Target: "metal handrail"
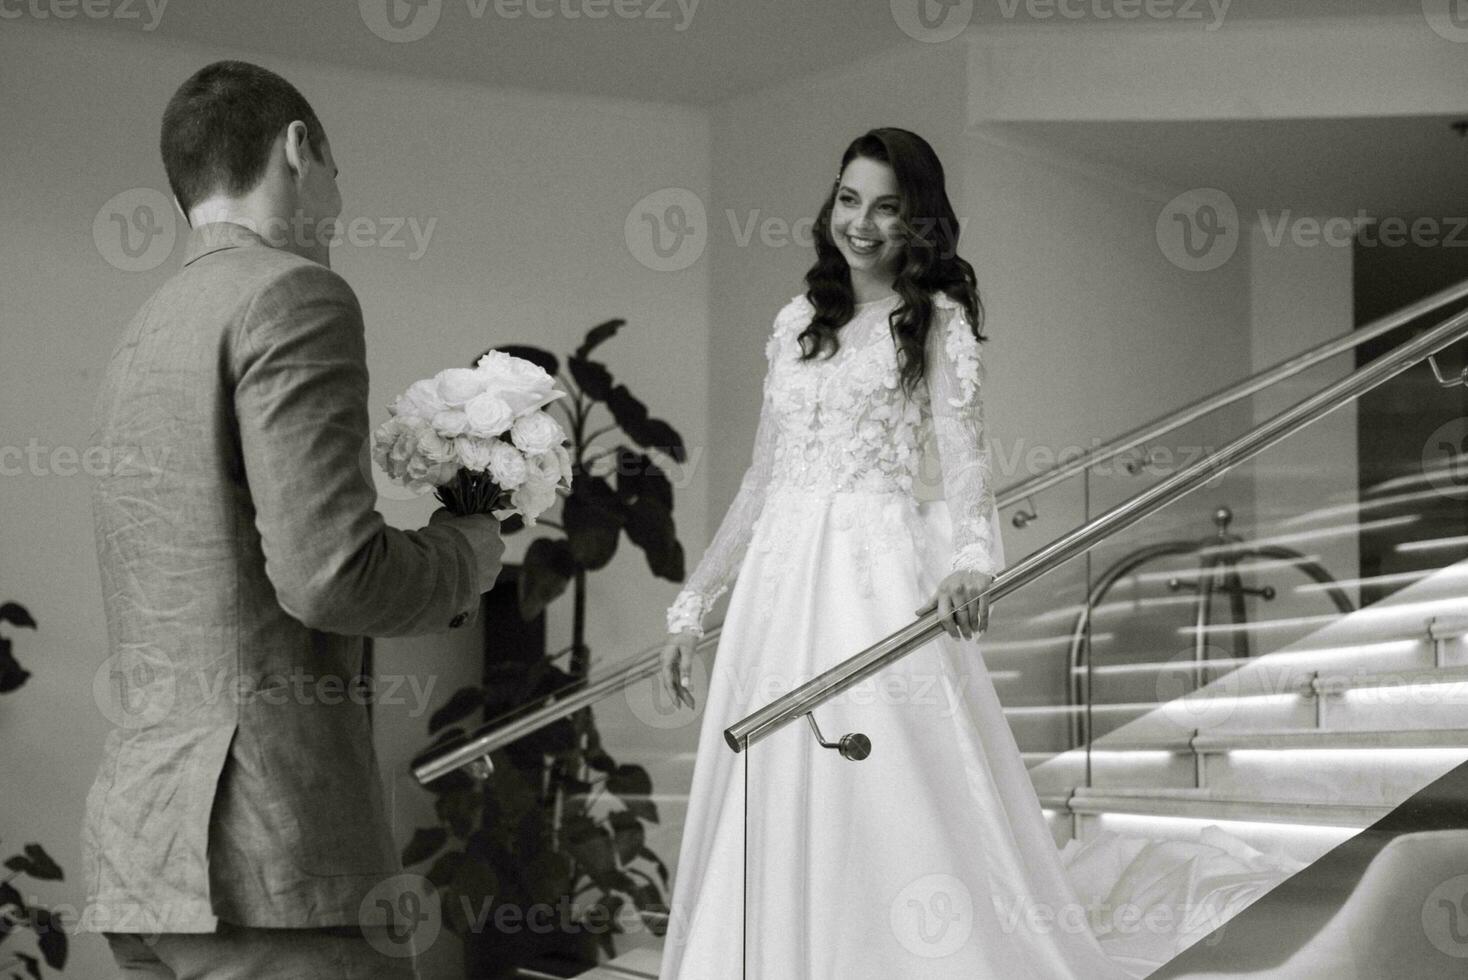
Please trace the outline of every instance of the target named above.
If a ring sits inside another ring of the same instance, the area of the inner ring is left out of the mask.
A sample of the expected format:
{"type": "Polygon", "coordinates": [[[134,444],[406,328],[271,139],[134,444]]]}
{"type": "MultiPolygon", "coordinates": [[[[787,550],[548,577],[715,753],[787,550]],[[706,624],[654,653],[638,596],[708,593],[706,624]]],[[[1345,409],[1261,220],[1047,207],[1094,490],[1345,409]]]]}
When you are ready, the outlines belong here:
{"type": "MultiPolygon", "coordinates": [[[[657,673],[662,644],[641,652],[607,676],[539,708],[507,721],[497,719],[487,723],[465,737],[463,741],[429,749],[412,766],[413,774],[420,784],[426,784],[461,767],[480,764],[485,772],[490,771],[489,754],[574,713],[657,673]]],[[[706,631],[695,646],[695,655],[715,648],[722,628],[717,627],[706,631]]]]}
{"type": "MultiPolygon", "coordinates": [[[[1306,426],[1468,335],[1468,310],[1450,318],[1265,421],[1216,451],[1080,526],[997,575],[986,592],[968,601],[976,602],[986,597],[991,603],[1036,580],[1110,536],[1157,512],[1216,476],[1261,453],[1306,426]]],[[[726,743],[737,753],[922,646],[942,631],[936,609],[733,724],[725,732],[726,743]]]]}
{"type": "MultiPolygon", "coordinates": [[[[1068,478],[1076,473],[1113,458],[1202,417],[1408,323],[1448,303],[1468,297],[1467,279],[1342,336],[1324,342],[1276,365],[1189,404],[997,492],[997,506],[1004,509],[1068,478]]],[[[412,771],[422,784],[463,766],[487,761],[487,754],[529,733],[568,716],[600,699],[654,674],[659,646],[643,651],[606,678],[506,723],[498,719],[478,728],[461,743],[427,749],[412,771]]],[[[720,632],[714,628],[703,635],[698,651],[715,642],[720,632]]]]}
{"type": "MultiPolygon", "coordinates": [[[[1468,278],[1348,333],[1334,338],[1131,430],[1100,445],[1023,479],[996,494],[998,508],[1006,508],[1067,479],[1076,473],[1112,459],[1196,420],[1381,336],[1457,300],[1468,298],[1468,278]]],[[[1438,374],[1441,383],[1448,383],[1438,374]]]]}

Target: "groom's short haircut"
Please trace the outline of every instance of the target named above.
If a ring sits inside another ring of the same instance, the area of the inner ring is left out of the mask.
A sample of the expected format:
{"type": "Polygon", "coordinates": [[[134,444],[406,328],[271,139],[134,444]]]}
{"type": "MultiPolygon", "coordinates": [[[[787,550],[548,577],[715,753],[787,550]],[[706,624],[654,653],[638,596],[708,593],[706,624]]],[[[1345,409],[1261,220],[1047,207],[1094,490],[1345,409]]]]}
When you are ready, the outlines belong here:
{"type": "Polygon", "coordinates": [[[264,174],[272,144],[286,126],[297,119],[307,126],[310,152],[322,161],[324,129],[309,103],[294,86],[277,74],[259,66],[239,61],[221,61],[205,66],[183,83],[168,103],[163,116],[160,144],[165,170],[173,192],[184,212],[218,191],[239,195],[251,190],[264,174]]]}

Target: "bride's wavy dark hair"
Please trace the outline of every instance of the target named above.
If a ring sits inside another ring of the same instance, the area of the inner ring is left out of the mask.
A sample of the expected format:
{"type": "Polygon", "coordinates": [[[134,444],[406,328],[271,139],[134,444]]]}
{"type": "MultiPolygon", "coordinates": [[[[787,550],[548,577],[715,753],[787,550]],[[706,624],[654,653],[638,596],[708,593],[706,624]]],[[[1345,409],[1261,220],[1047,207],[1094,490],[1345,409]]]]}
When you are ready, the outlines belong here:
{"type": "Polygon", "coordinates": [[[803,360],[834,355],[840,346],[838,332],[855,314],[855,302],[848,263],[833,241],[830,221],[840,182],[839,176],[857,156],[886,164],[894,171],[899,197],[899,214],[906,237],[893,286],[901,301],[889,316],[889,325],[899,352],[900,379],[909,396],[924,376],[924,347],[932,321],[934,291],[946,294],[965,310],[977,341],[982,342],[983,309],[972,266],[957,254],[958,221],[945,190],[944,170],[932,147],[917,134],[898,128],[876,128],[852,141],[842,156],[838,174],[812,227],[817,260],[806,273],[806,297],[815,310],[811,323],[799,336],[803,360]]]}

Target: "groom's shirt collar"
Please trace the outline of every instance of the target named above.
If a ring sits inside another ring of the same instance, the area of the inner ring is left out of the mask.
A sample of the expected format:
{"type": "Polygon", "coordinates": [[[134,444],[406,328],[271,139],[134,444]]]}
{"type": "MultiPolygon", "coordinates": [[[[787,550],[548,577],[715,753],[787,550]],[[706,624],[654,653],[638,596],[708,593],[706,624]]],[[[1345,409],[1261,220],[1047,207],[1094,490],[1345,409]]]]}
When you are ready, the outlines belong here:
{"type": "Polygon", "coordinates": [[[211,253],[232,248],[254,246],[270,247],[268,243],[254,232],[242,225],[222,221],[208,223],[192,229],[188,238],[183,266],[187,266],[202,257],[211,253]]]}

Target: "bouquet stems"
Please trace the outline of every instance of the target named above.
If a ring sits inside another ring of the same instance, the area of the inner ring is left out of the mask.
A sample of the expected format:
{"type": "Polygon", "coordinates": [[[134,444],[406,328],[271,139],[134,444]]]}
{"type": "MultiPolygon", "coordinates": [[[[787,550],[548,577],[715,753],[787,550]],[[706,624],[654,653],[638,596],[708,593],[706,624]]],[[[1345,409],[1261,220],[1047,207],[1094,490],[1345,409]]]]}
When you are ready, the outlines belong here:
{"type": "Polygon", "coordinates": [[[438,487],[435,492],[437,499],[455,515],[488,514],[494,510],[509,506],[507,500],[502,500],[506,495],[488,473],[468,470],[461,467],[450,481],[438,487]]]}

